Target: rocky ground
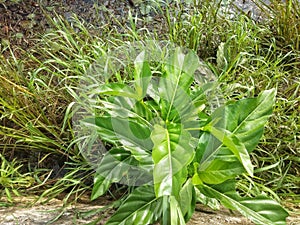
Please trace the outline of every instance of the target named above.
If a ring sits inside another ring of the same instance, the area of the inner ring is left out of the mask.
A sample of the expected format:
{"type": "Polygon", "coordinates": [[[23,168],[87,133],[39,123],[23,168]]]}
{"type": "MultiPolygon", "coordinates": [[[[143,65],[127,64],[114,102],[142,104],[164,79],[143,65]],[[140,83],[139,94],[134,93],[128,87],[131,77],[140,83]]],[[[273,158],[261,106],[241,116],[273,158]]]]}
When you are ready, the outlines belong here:
{"type": "MultiPolygon", "coordinates": [[[[161,13],[156,10],[158,5],[146,0],[141,1],[123,0],[99,0],[95,1],[91,0],[42,0],[44,1],[28,0],[22,1],[18,0],[10,1],[0,0],[0,50],[8,43],[13,43],[24,48],[30,47],[33,43],[36,36],[46,32],[50,27],[50,19],[58,15],[66,19],[72,23],[72,18],[74,14],[87,23],[91,23],[96,27],[100,27],[105,24],[107,26],[114,27],[122,25],[129,24],[128,15],[130,10],[132,15],[144,19],[137,22],[140,27],[144,26],[143,20],[151,24],[150,30],[155,27],[164,25],[161,13]],[[140,2],[133,5],[131,2],[140,2]]],[[[251,0],[238,1],[234,0],[229,8],[230,13],[233,17],[240,10],[257,20],[263,17],[261,12],[251,0]]],[[[175,1],[169,0],[169,6],[176,6],[175,1]]],[[[231,1],[224,1],[224,7],[231,1]]],[[[162,9],[165,6],[161,5],[162,9]]]]}

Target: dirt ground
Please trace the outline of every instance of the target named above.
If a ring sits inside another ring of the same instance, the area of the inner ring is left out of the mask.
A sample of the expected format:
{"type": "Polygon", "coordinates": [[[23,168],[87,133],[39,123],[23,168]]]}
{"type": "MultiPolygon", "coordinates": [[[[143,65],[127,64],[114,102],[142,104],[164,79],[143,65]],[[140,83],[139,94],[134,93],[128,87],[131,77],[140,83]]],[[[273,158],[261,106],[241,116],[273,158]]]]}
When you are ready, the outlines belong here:
{"type": "MultiPolygon", "coordinates": [[[[43,204],[37,204],[29,208],[28,203],[34,201],[34,197],[25,197],[16,199],[17,203],[16,206],[7,208],[5,207],[0,207],[0,225],[42,225],[46,224],[61,225],[77,225],[86,224],[98,219],[98,222],[94,224],[103,225],[107,219],[113,212],[106,210],[99,212],[99,210],[109,204],[110,200],[104,197],[92,203],[88,201],[88,195],[86,199],[82,199],[76,203],[62,209],[63,201],[58,199],[53,199],[47,203],[43,204]]],[[[231,212],[223,207],[219,211],[215,211],[202,205],[197,205],[193,218],[189,221],[187,225],[231,225],[229,224],[249,225],[254,224],[236,212],[231,212]]],[[[300,224],[300,215],[298,210],[298,214],[292,213],[287,222],[288,225],[296,225],[300,224]]]]}
{"type": "MultiPolygon", "coordinates": [[[[110,214],[109,212],[100,212],[94,215],[86,216],[84,212],[96,210],[104,206],[107,201],[103,200],[104,205],[99,202],[96,205],[79,203],[68,207],[63,210],[60,208],[62,204],[61,200],[55,199],[46,204],[39,204],[33,207],[28,207],[20,202],[19,206],[7,208],[0,208],[0,225],[13,225],[17,224],[26,225],[38,225],[47,224],[54,220],[53,225],[61,225],[86,224],[98,218],[104,217],[96,224],[103,225],[110,214]],[[55,219],[63,212],[63,214],[56,221],[55,219]]],[[[227,210],[223,208],[219,211],[215,212],[209,209],[198,206],[197,210],[188,225],[216,224],[242,224],[246,225],[253,224],[240,215],[231,213],[227,210]]],[[[27,201],[27,199],[23,199],[19,201],[27,201]]]]}

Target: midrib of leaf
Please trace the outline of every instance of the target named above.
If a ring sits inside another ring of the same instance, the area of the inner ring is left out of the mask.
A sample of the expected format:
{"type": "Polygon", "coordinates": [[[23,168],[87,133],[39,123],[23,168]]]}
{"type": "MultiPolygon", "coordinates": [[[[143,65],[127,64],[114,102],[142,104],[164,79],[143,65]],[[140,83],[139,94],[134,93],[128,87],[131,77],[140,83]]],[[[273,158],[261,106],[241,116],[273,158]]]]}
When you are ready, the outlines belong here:
{"type": "MultiPolygon", "coordinates": [[[[141,120],[147,124],[150,128],[153,128],[153,125],[147,120],[143,117],[138,114],[134,111],[130,110],[125,107],[122,107],[121,109],[130,114],[136,117],[128,117],[131,118],[137,118],[141,120]]],[[[115,104],[107,101],[100,100],[99,102],[103,104],[104,105],[109,106],[109,105],[113,106],[117,106],[116,107],[112,107],[109,109],[113,109],[117,107],[119,108],[120,108],[120,105],[115,104]]],[[[102,109],[106,111],[111,115],[110,113],[111,112],[107,110],[107,107],[103,107],[102,109]]],[[[143,101],[142,103],[144,105],[145,105],[143,101]]]]}
{"type": "MultiPolygon", "coordinates": [[[[212,157],[216,157],[215,156],[222,146],[222,142],[219,146],[220,147],[218,147],[204,160],[200,163],[200,168],[204,166],[202,165],[205,165],[205,163],[209,162],[212,157]]],[[[209,165],[209,164],[204,168],[202,168],[202,170],[206,169],[209,165]]]]}
{"type": "MultiPolygon", "coordinates": [[[[262,222],[265,224],[272,225],[272,223],[266,218],[262,216],[257,212],[243,205],[236,200],[232,198],[231,198],[225,194],[216,190],[209,186],[204,184],[202,184],[205,188],[209,189],[214,192],[217,192],[222,197],[228,201],[232,203],[233,201],[235,205],[239,205],[237,206],[243,210],[239,210],[237,207],[236,210],[238,210],[243,216],[247,217],[250,215],[252,216],[250,217],[255,217],[256,220],[258,219],[260,223],[262,222]],[[250,213],[245,213],[244,210],[246,211],[250,211],[250,213]]],[[[253,221],[253,222],[257,222],[258,221],[253,221]]]]}
{"type": "MultiPolygon", "coordinates": [[[[241,125],[245,123],[246,120],[247,122],[247,120],[256,110],[256,109],[260,107],[264,101],[261,101],[260,104],[257,105],[253,111],[252,109],[252,113],[251,111],[244,120],[236,127],[232,133],[233,134],[235,134],[241,126],[241,125]]],[[[222,146],[223,144],[221,143],[219,147],[208,156],[205,160],[201,162],[201,164],[205,164],[205,163],[209,162],[210,159],[215,156],[222,146]]],[[[261,97],[261,96],[262,95],[258,96],[261,97]]],[[[201,168],[201,165],[200,166],[201,168]]]]}
{"type": "MultiPolygon", "coordinates": [[[[149,149],[147,149],[143,146],[139,144],[141,143],[136,142],[134,139],[128,138],[129,137],[121,132],[117,132],[116,130],[112,130],[108,128],[97,125],[97,121],[95,125],[97,126],[96,128],[100,130],[104,130],[109,132],[111,134],[109,135],[114,135],[116,139],[117,140],[121,142],[123,141],[121,140],[124,140],[134,145],[134,146],[138,146],[139,147],[146,152],[149,152],[149,149]]],[[[89,122],[84,122],[87,123],[89,122]]]]}
{"type": "MultiPolygon", "coordinates": [[[[258,108],[264,103],[266,98],[264,100],[260,102],[261,103],[257,105],[253,111],[249,113],[245,119],[236,127],[232,133],[235,134],[236,130],[237,132],[241,126],[242,125],[246,122],[245,121],[249,120],[248,119],[256,110],[258,108]]],[[[262,95],[258,96],[261,97],[261,96],[262,95]]]]}
{"type": "Polygon", "coordinates": [[[190,138],[190,134],[186,131],[179,129],[174,129],[174,139],[172,139],[173,131],[171,127],[166,128],[160,125],[156,125],[152,134],[151,138],[154,143],[152,154],[152,158],[154,163],[153,177],[156,196],[158,197],[166,195],[171,195],[178,196],[177,188],[179,184],[181,177],[181,173],[176,173],[183,170],[183,168],[190,162],[193,155],[193,148],[189,144],[190,138]],[[185,138],[181,142],[177,142],[181,139],[179,138],[185,138]],[[180,153],[183,156],[179,156],[180,153]]]}
{"type": "Polygon", "coordinates": [[[169,116],[171,112],[171,111],[174,101],[178,87],[179,86],[180,78],[182,74],[182,72],[180,72],[180,76],[179,74],[176,81],[176,87],[173,93],[172,99],[167,115],[167,121],[169,120],[169,116]]]}
{"type": "Polygon", "coordinates": [[[171,148],[171,144],[170,137],[168,129],[164,129],[166,130],[167,141],[168,147],[168,153],[169,169],[169,174],[173,174],[172,171],[173,173],[172,168],[172,163],[171,148]]]}
{"type": "Polygon", "coordinates": [[[127,220],[131,218],[129,217],[133,217],[135,213],[136,214],[138,211],[142,211],[145,207],[146,208],[156,201],[157,201],[158,198],[154,198],[154,199],[148,202],[141,207],[137,209],[126,217],[124,219],[122,223],[120,224],[126,224],[127,220]]]}

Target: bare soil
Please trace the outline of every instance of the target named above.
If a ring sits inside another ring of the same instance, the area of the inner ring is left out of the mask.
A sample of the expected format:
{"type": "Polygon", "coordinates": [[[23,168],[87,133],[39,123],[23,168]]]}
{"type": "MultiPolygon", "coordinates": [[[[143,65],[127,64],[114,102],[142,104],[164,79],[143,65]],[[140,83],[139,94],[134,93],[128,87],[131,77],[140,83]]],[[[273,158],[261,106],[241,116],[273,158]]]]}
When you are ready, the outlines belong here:
{"type": "MultiPolygon", "coordinates": [[[[76,203],[63,207],[63,200],[55,199],[43,204],[39,203],[29,207],[28,204],[34,202],[34,197],[24,197],[15,200],[18,202],[15,206],[7,208],[5,207],[0,207],[0,225],[41,225],[45,224],[62,225],[77,225],[86,224],[98,219],[98,222],[94,224],[103,225],[112,214],[114,210],[103,210],[102,212],[92,213],[92,212],[100,209],[110,204],[112,202],[106,197],[101,198],[95,202],[90,202],[87,195],[85,199],[81,199],[76,203]]],[[[215,211],[203,205],[197,205],[194,215],[187,225],[227,225],[232,224],[249,225],[254,224],[237,212],[231,212],[225,208],[215,211]]],[[[297,215],[296,212],[292,213],[290,217],[288,217],[287,224],[292,225],[300,224],[300,217],[299,210],[297,215]]]]}

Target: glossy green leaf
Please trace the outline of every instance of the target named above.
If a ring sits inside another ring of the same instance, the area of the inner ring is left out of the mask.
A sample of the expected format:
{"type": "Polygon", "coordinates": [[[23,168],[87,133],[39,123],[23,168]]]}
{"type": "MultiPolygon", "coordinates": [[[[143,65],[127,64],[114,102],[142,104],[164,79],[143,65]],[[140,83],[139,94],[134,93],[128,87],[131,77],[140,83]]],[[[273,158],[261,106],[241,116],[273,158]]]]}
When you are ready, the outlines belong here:
{"type": "Polygon", "coordinates": [[[150,122],[156,115],[152,112],[148,102],[138,101],[136,99],[125,97],[121,97],[116,97],[112,98],[114,99],[100,100],[99,103],[100,106],[97,106],[98,109],[103,111],[110,115],[111,117],[115,117],[122,118],[126,120],[133,120],[137,123],[139,123],[150,128],[152,126],[150,122]]]}
{"type": "Polygon", "coordinates": [[[252,165],[250,157],[247,150],[244,145],[236,136],[229,132],[223,129],[219,128],[219,129],[212,126],[207,126],[206,129],[210,131],[210,133],[214,136],[225,146],[234,154],[244,167],[250,176],[253,176],[253,165],[252,165]]]}
{"type": "Polygon", "coordinates": [[[204,184],[196,186],[201,192],[207,196],[212,197],[217,199],[226,207],[230,209],[237,210],[243,215],[251,220],[257,224],[278,225],[282,225],[286,224],[286,218],[289,214],[277,202],[267,197],[262,195],[255,197],[250,198],[248,197],[241,197],[236,193],[234,185],[235,183],[234,181],[230,181],[216,186],[209,186],[204,184]]]}
{"type": "Polygon", "coordinates": [[[261,92],[256,98],[249,98],[240,100],[232,104],[226,106],[225,110],[221,109],[216,112],[216,114],[220,113],[220,115],[211,115],[215,118],[218,117],[222,118],[219,124],[225,124],[225,126],[221,125],[222,128],[224,128],[232,133],[245,145],[246,149],[250,152],[255,148],[259,141],[263,133],[264,127],[268,119],[272,113],[272,109],[275,101],[276,89],[272,89],[261,92]]]}
{"type": "Polygon", "coordinates": [[[90,118],[83,120],[87,126],[95,126],[102,139],[111,143],[119,142],[121,144],[126,148],[131,151],[135,158],[142,161],[145,160],[148,162],[151,160],[151,155],[150,151],[151,151],[153,144],[150,138],[150,132],[149,128],[141,124],[134,121],[129,121],[128,119],[105,117],[98,117],[94,118],[90,118]]]}
{"type": "MultiPolygon", "coordinates": [[[[252,170],[247,155],[243,146],[244,145],[248,152],[252,151],[257,144],[263,132],[265,123],[271,114],[275,96],[275,90],[273,89],[261,93],[257,98],[246,99],[240,100],[230,105],[218,108],[212,115],[211,117],[216,119],[217,122],[214,127],[228,130],[231,136],[230,138],[226,140],[226,145],[229,146],[231,151],[236,152],[235,154],[243,164],[243,165],[250,175],[252,170]],[[237,154],[236,150],[241,151],[237,154]],[[237,149],[234,148],[236,144],[237,149]]],[[[200,156],[201,154],[200,168],[204,171],[219,153],[222,148],[223,143],[214,137],[205,137],[203,141],[205,144],[200,142],[197,151],[201,151],[200,156]]],[[[220,139],[224,142],[223,138],[218,138],[220,139]]]]}
{"type": "Polygon", "coordinates": [[[112,182],[112,181],[107,179],[100,174],[96,173],[94,177],[94,183],[91,196],[91,200],[94,200],[106,193],[110,186],[112,182]]]}
{"type": "Polygon", "coordinates": [[[154,164],[153,177],[156,196],[159,197],[165,195],[171,195],[178,196],[180,187],[185,180],[187,175],[186,168],[188,164],[192,161],[194,154],[193,148],[190,143],[191,141],[191,135],[186,131],[182,129],[182,126],[178,125],[174,126],[170,126],[166,128],[157,124],[154,127],[154,129],[151,135],[151,138],[154,144],[152,152],[152,156],[154,164]]]}
{"type": "Polygon", "coordinates": [[[119,83],[107,83],[109,84],[98,85],[100,86],[91,91],[93,93],[101,95],[105,95],[120,96],[133,98],[137,98],[137,96],[136,94],[128,85],[119,83]]]}
{"type": "Polygon", "coordinates": [[[151,172],[152,170],[152,166],[140,164],[130,152],[120,148],[113,148],[105,154],[98,166],[97,171],[98,176],[104,177],[106,181],[112,182],[119,182],[130,186],[141,185],[148,183],[152,181],[152,176],[151,172]]]}
{"type": "Polygon", "coordinates": [[[136,98],[140,100],[144,98],[146,96],[149,83],[151,79],[152,75],[151,69],[149,64],[150,63],[145,60],[145,51],[142,51],[137,57],[135,61],[135,69],[134,78],[135,82],[136,98]]]}
{"type": "Polygon", "coordinates": [[[175,50],[168,60],[164,68],[165,70],[160,78],[157,83],[152,83],[151,94],[154,95],[159,95],[159,102],[160,106],[161,116],[164,121],[170,121],[183,124],[185,128],[195,128],[198,126],[197,119],[197,115],[198,111],[192,101],[192,99],[189,94],[190,92],[190,87],[194,79],[194,72],[200,66],[199,60],[197,56],[194,52],[190,51],[186,54],[183,54],[182,49],[176,48],[175,50]]]}
{"type": "Polygon", "coordinates": [[[196,199],[196,195],[194,186],[191,181],[191,179],[188,179],[184,185],[182,187],[179,194],[179,204],[182,214],[183,215],[186,222],[191,218],[193,214],[195,209],[196,199]]]}
{"type": "Polygon", "coordinates": [[[234,178],[239,175],[240,175],[245,171],[241,163],[236,160],[231,162],[220,160],[222,159],[216,158],[215,158],[209,166],[204,170],[198,170],[198,176],[201,180],[203,182],[207,184],[217,184],[222,183],[227,180],[230,179],[234,178]]]}
{"type": "Polygon", "coordinates": [[[197,121],[198,115],[198,109],[194,105],[190,97],[182,88],[178,83],[173,83],[170,79],[161,78],[159,82],[159,90],[160,100],[159,104],[161,113],[161,118],[166,122],[170,121],[176,123],[181,123],[186,129],[190,128],[194,129],[199,127],[199,122],[197,121]]]}
{"type": "Polygon", "coordinates": [[[153,119],[157,117],[156,110],[157,109],[153,108],[153,102],[151,101],[138,101],[140,102],[136,102],[133,108],[133,110],[138,116],[135,115],[133,116],[136,121],[140,123],[145,124],[145,119],[147,122],[146,126],[147,125],[150,127],[152,127],[151,121],[152,123],[153,119]]]}
{"type": "Polygon", "coordinates": [[[161,207],[162,203],[162,198],[156,198],[153,188],[153,186],[140,186],[134,190],[122,204],[113,216],[107,221],[106,225],[129,225],[150,224],[156,222],[162,214],[163,208],[161,207]]]}
{"type": "Polygon", "coordinates": [[[181,87],[181,88],[184,92],[189,93],[190,86],[192,83],[194,79],[194,74],[196,70],[200,65],[200,62],[198,57],[196,53],[190,50],[189,50],[187,54],[184,54],[182,48],[176,48],[167,61],[167,62],[164,68],[165,68],[166,72],[165,76],[171,83],[176,84],[176,85],[181,87]]]}
{"type": "Polygon", "coordinates": [[[180,207],[178,202],[174,196],[170,196],[170,225],[185,225],[185,221],[180,207]]]}

